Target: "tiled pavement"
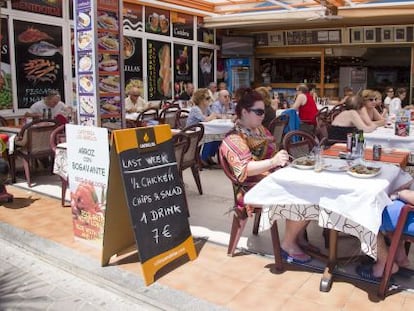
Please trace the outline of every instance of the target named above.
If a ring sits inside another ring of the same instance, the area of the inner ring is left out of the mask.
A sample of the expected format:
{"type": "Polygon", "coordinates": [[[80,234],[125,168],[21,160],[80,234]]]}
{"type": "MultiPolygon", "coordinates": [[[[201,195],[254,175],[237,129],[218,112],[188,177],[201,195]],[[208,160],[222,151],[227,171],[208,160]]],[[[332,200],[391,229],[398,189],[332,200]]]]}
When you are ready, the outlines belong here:
{"type": "MultiPolygon", "coordinates": [[[[124,287],[143,295],[173,309],[185,310],[208,308],[209,304],[233,310],[249,310],[255,308],[263,310],[355,310],[360,308],[366,310],[414,310],[414,293],[401,292],[389,297],[384,301],[379,301],[375,294],[376,286],[368,283],[347,279],[336,278],[330,293],[319,292],[320,273],[313,272],[292,266],[288,266],[285,272],[278,274],[273,271],[273,258],[248,254],[231,258],[226,255],[226,245],[231,218],[223,216],[231,199],[230,186],[220,170],[207,170],[202,172],[203,185],[205,194],[201,197],[197,194],[192,177],[188,174],[184,175],[191,216],[192,233],[196,237],[204,237],[217,243],[204,243],[204,239],[196,239],[199,254],[197,259],[179,266],[160,277],[155,284],[145,288],[141,279],[139,263],[135,255],[128,257],[117,266],[119,277],[110,277],[116,288],[124,287]],[[136,276],[136,283],[132,286],[125,280],[123,271],[136,276]],[[166,295],[170,290],[184,296],[166,295]]],[[[100,252],[73,239],[70,209],[60,207],[59,200],[26,190],[9,186],[8,190],[15,195],[15,202],[0,206],[0,221],[32,233],[37,236],[57,244],[70,252],[74,263],[84,256],[93,267],[86,270],[93,274],[105,273],[113,267],[99,267],[100,252]]],[[[249,228],[247,228],[241,244],[250,249],[268,248],[269,238],[265,232],[256,238],[249,235],[249,228]]],[[[46,254],[57,248],[40,244],[33,249],[42,254],[46,254]]],[[[28,235],[23,235],[23,242],[29,245],[34,243],[25,241],[28,235]]],[[[59,259],[59,251],[54,255],[59,259]]],[[[4,230],[1,235],[8,235],[4,230]]]]}

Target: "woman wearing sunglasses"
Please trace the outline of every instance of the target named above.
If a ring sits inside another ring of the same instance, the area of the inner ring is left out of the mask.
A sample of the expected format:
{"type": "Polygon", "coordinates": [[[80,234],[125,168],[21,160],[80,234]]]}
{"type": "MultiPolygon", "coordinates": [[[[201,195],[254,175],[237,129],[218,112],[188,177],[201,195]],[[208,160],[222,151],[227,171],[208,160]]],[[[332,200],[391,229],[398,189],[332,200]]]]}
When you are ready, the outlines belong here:
{"type": "Polygon", "coordinates": [[[371,126],[373,123],[377,126],[384,126],[386,121],[384,117],[380,114],[376,108],[377,105],[381,99],[378,97],[378,93],[373,90],[367,89],[362,91],[361,95],[363,99],[363,106],[358,111],[362,119],[366,125],[371,126]]]}
{"type": "MultiPolygon", "coordinates": [[[[250,89],[246,89],[238,102],[236,109],[237,121],[234,129],[227,134],[220,147],[220,151],[234,175],[241,182],[246,183],[246,187],[241,188],[237,196],[237,213],[244,217],[251,216],[252,212],[252,208],[244,205],[243,200],[244,193],[248,190],[248,185],[259,181],[275,169],[285,166],[288,162],[289,156],[285,150],[276,152],[273,135],[262,125],[265,113],[265,107],[262,96],[256,91],[250,89]]],[[[299,244],[307,245],[303,234],[308,221],[295,221],[287,220],[284,238],[281,244],[282,250],[282,255],[285,259],[300,263],[305,263],[310,261],[311,257],[303,252],[299,244]]]]}

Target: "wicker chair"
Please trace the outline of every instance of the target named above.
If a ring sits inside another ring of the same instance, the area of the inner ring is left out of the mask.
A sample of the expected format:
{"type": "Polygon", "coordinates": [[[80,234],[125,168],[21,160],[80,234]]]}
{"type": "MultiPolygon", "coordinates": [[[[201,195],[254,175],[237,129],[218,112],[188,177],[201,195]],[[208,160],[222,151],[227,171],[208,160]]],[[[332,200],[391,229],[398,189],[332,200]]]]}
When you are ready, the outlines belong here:
{"type": "Polygon", "coordinates": [[[276,117],[270,122],[269,127],[269,131],[271,132],[275,139],[276,149],[279,150],[281,149],[283,138],[287,129],[287,128],[289,121],[289,115],[285,114],[286,115],[281,115],[277,117],[276,117]]]}
{"type": "Polygon", "coordinates": [[[147,108],[138,115],[136,122],[136,126],[139,127],[147,126],[147,123],[150,121],[158,121],[158,109],[154,108],[147,108]]]}
{"type": "Polygon", "coordinates": [[[174,128],[176,128],[177,122],[176,122],[178,111],[179,113],[180,107],[177,105],[173,105],[166,108],[162,109],[160,113],[159,118],[160,123],[165,124],[169,124],[171,129],[174,128]]]}
{"type": "Polygon", "coordinates": [[[200,170],[200,142],[203,137],[204,133],[204,126],[199,123],[184,128],[181,132],[188,136],[190,140],[189,146],[183,157],[182,166],[181,172],[187,168],[191,168],[192,172],[194,178],[200,195],[203,194],[199,172],[200,170]]]}
{"type": "MultiPolygon", "coordinates": [[[[52,133],[50,137],[50,146],[53,151],[54,154],[56,154],[56,149],[58,144],[66,142],[66,140],[65,125],[63,124],[57,127],[52,133]]],[[[68,180],[67,176],[63,177],[59,175],[61,182],[61,205],[65,207],[65,199],[66,191],[68,187],[68,180]]]]}
{"type": "Polygon", "coordinates": [[[29,187],[31,187],[31,170],[35,161],[36,160],[50,157],[53,163],[54,152],[50,145],[50,136],[59,124],[57,120],[51,119],[44,120],[36,120],[25,125],[16,137],[14,153],[10,156],[10,163],[13,184],[16,182],[16,159],[21,158],[23,161],[25,176],[29,187]]]}
{"type": "Polygon", "coordinates": [[[176,126],[174,126],[178,129],[184,129],[186,126],[187,119],[189,114],[189,110],[183,109],[181,109],[176,112],[176,126]]]}
{"type": "Polygon", "coordinates": [[[299,130],[295,130],[287,133],[283,139],[283,145],[285,150],[295,159],[309,154],[312,150],[317,144],[317,142],[314,136],[306,132],[299,130]]]}

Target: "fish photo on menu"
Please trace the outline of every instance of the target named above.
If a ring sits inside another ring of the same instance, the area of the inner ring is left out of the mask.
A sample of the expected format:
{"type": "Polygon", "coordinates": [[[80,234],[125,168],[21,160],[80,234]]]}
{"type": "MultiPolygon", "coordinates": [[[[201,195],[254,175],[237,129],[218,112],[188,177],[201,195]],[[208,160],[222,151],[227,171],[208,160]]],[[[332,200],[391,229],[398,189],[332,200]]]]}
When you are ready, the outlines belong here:
{"type": "Polygon", "coordinates": [[[28,51],[32,54],[38,56],[52,56],[57,53],[59,53],[63,55],[62,46],[60,47],[56,47],[55,45],[45,41],[41,41],[39,42],[34,43],[29,47],[28,51]]]}
{"type": "Polygon", "coordinates": [[[23,32],[18,35],[18,40],[22,43],[32,43],[37,42],[43,40],[54,40],[54,38],[53,38],[46,33],[38,29],[33,27],[29,27],[23,32]]]}

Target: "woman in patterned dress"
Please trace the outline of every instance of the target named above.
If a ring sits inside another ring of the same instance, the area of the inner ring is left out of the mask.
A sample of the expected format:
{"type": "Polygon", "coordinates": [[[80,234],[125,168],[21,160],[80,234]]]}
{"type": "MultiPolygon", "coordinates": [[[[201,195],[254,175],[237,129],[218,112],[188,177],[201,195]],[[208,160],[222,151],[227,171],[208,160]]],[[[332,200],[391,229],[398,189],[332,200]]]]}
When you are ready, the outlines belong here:
{"type": "MultiPolygon", "coordinates": [[[[259,181],[273,170],[285,166],[288,162],[289,156],[285,150],[275,152],[274,138],[268,130],[262,126],[265,110],[263,99],[259,93],[247,88],[236,106],[236,113],[238,118],[234,130],[227,134],[220,147],[223,155],[238,180],[247,183],[259,181]]],[[[283,257],[288,260],[300,263],[305,263],[310,261],[311,257],[303,252],[299,244],[306,244],[303,233],[309,221],[298,221],[286,220],[286,226],[284,238],[281,244],[283,257]]],[[[238,196],[238,211],[251,216],[252,208],[243,204],[243,195],[249,189],[242,189],[238,196]]]]}

